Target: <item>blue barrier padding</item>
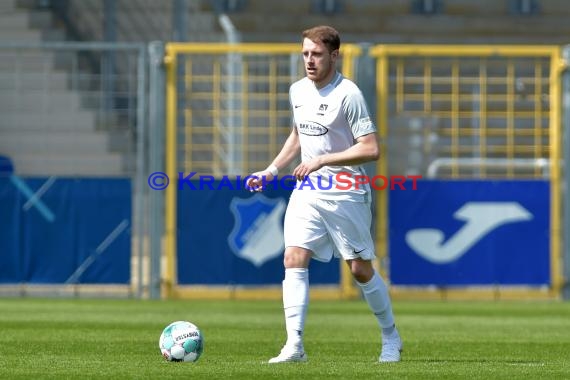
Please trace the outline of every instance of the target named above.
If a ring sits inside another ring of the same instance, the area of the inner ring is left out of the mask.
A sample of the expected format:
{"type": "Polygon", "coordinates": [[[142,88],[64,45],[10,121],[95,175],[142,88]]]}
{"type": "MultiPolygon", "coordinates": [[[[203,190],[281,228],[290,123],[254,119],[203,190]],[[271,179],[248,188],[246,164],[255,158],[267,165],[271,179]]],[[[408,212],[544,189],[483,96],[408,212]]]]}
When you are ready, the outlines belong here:
{"type": "MultiPolygon", "coordinates": [[[[192,181],[194,188],[187,186],[178,191],[178,222],[177,239],[178,283],[184,285],[280,285],[284,277],[283,256],[284,249],[277,246],[283,241],[282,229],[284,213],[291,191],[285,188],[269,189],[260,194],[254,193],[230,185],[224,186],[217,179],[210,188],[201,185],[198,181],[192,181]],[[245,247],[255,241],[256,236],[270,236],[270,241],[251,249],[255,254],[244,253],[245,247]]],[[[312,260],[310,266],[310,284],[338,284],[340,277],[340,264],[337,258],[328,263],[322,263],[312,260]]]]}
{"type": "MultiPolygon", "coordinates": [[[[54,221],[47,220],[31,201],[27,208],[23,206],[29,201],[29,194],[25,194],[7,178],[0,178],[0,283],[62,284],[76,274],[72,283],[91,284],[130,284],[130,268],[131,246],[130,227],[117,230],[117,226],[130,226],[131,216],[131,179],[71,179],[57,178],[41,196],[41,203],[54,214],[54,221]],[[76,270],[84,263],[81,273],[76,270]]],[[[36,192],[48,178],[22,178],[27,187],[36,192]]]]}
{"type": "Polygon", "coordinates": [[[482,181],[466,180],[462,181],[418,180],[417,191],[390,191],[389,196],[389,250],[391,283],[398,285],[433,285],[437,286],[518,285],[541,286],[550,284],[550,183],[542,180],[482,181]]]}

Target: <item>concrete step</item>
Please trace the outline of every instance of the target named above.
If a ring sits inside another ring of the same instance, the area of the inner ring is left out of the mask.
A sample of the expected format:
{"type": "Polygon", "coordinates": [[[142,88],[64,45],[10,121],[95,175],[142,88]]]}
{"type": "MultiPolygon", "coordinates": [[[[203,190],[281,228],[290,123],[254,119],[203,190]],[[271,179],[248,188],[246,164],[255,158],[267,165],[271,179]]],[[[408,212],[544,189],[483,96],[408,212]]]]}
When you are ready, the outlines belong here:
{"type": "Polygon", "coordinates": [[[7,30],[18,30],[32,28],[51,28],[53,25],[53,13],[46,11],[31,11],[21,10],[17,10],[0,12],[0,32],[4,33],[7,30]]]}
{"type": "Polygon", "coordinates": [[[10,29],[1,32],[0,35],[0,43],[36,43],[54,41],[65,41],[66,37],[64,32],[56,29],[43,31],[39,30],[23,29],[10,29]]]}
{"type": "MultiPolygon", "coordinates": [[[[117,12],[117,23],[119,31],[127,29],[131,29],[140,33],[145,31],[140,28],[141,23],[148,21],[147,31],[164,30],[172,30],[173,14],[169,11],[159,11],[149,14],[148,10],[135,9],[127,12],[117,12]]],[[[189,31],[195,30],[197,31],[204,30],[202,31],[211,30],[217,28],[217,18],[212,12],[200,12],[187,14],[187,23],[189,31]]]]}
{"type": "Polygon", "coordinates": [[[22,176],[48,176],[52,175],[63,176],[116,176],[127,175],[124,168],[124,161],[122,155],[117,153],[108,153],[104,154],[47,154],[13,156],[9,157],[13,160],[15,174],[22,176]]]}
{"type": "Polygon", "coordinates": [[[200,31],[204,32],[211,31],[216,31],[218,28],[218,22],[217,17],[214,13],[210,12],[195,12],[188,15],[187,24],[188,22],[188,31],[200,31]]]}
{"type": "Polygon", "coordinates": [[[17,0],[4,0],[0,1],[0,13],[9,12],[13,11],[14,10],[18,8],[17,0]]]}
{"type": "Polygon", "coordinates": [[[107,134],[103,132],[53,132],[49,131],[37,132],[11,132],[3,132],[0,141],[0,152],[13,156],[18,156],[32,154],[105,154],[109,152],[110,141],[111,137],[107,134]]]}
{"type": "Polygon", "coordinates": [[[493,0],[481,0],[477,1],[467,0],[453,0],[445,3],[443,7],[443,13],[447,14],[468,15],[475,15],[479,16],[484,15],[486,16],[501,15],[509,16],[508,7],[505,2],[493,0]]]}
{"type": "Polygon", "coordinates": [[[0,132],[17,130],[26,131],[96,131],[96,116],[95,112],[82,110],[71,113],[65,112],[50,113],[26,112],[3,112],[0,121],[0,132]]]}
{"type": "MultiPolygon", "coordinates": [[[[147,12],[153,13],[162,12],[171,13],[173,9],[173,1],[142,0],[116,1],[116,9],[118,13],[125,12],[136,12],[143,9],[147,12]]],[[[99,0],[80,0],[71,2],[74,9],[92,12],[103,12],[104,6],[104,2],[99,0]]],[[[185,2],[187,3],[187,10],[190,12],[198,12],[209,8],[211,1],[209,0],[190,0],[185,2]]]]}
{"type": "MultiPolygon", "coordinates": [[[[538,45],[542,44],[553,45],[564,45],[568,43],[568,39],[564,33],[559,34],[543,35],[524,34],[516,35],[494,35],[460,34],[433,34],[425,32],[420,33],[380,32],[356,32],[348,31],[341,36],[343,44],[352,43],[391,44],[446,44],[469,45],[480,44],[489,45],[493,44],[538,45]]],[[[300,32],[292,31],[282,31],[278,32],[265,30],[260,32],[242,32],[242,42],[254,42],[269,43],[273,42],[294,43],[300,43],[302,38],[300,32]]]]}
{"type": "Polygon", "coordinates": [[[547,17],[529,17],[498,15],[457,15],[439,14],[427,17],[423,15],[411,14],[405,14],[394,16],[371,13],[361,14],[357,16],[358,22],[353,22],[356,17],[348,17],[342,13],[331,15],[294,13],[296,12],[263,14],[243,12],[229,15],[237,29],[243,33],[299,33],[306,25],[333,24],[344,34],[357,33],[369,34],[380,33],[387,33],[412,36],[419,34],[469,36],[489,36],[493,37],[502,36],[532,35],[555,36],[564,33],[570,32],[570,24],[567,15],[551,15],[547,17]],[[299,19],[303,21],[291,21],[299,19]]]}
{"type": "Polygon", "coordinates": [[[563,14],[567,15],[570,14],[570,8],[567,0],[549,0],[547,1],[543,1],[537,2],[538,4],[540,15],[558,15],[563,14]]]}
{"type": "Polygon", "coordinates": [[[71,84],[70,74],[63,72],[26,72],[25,75],[16,75],[12,72],[0,72],[0,91],[35,91],[39,90],[58,91],[62,91],[68,89],[70,82],[71,84]]]}
{"type": "Polygon", "coordinates": [[[80,109],[81,101],[80,95],[76,92],[66,92],[51,90],[47,87],[45,90],[35,91],[10,91],[0,90],[0,111],[5,112],[10,112],[29,111],[33,112],[44,111],[53,111],[60,112],[64,110],[67,112],[74,112],[80,109]]]}
{"type": "MultiPolygon", "coordinates": [[[[134,15],[127,15],[123,18],[119,17],[117,35],[118,41],[136,42],[145,41],[147,42],[157,40],[172,40],[172,15],[168,14],[158,14],[153,19],[146,29],[141,29],[140,25],[145,16],[143,12],[138,12],[142,18],[137,20],[134,15]]],[[[203,13],[203,16],[190,15],[186,34],[189,41],[193,41],[216,42],[221,41],[220,37],[224,34],[219,32],[217,26],[217,21],[214,15],[207,13],[203,13]]],[[[99,31],[94,34],[99,34],[99,31]]]]}
{"type": "Polygon", "coordinates": [[[191,42],[227,42],[227,39],[224,33],[220,32],[215,32],[209,31],[203,30],[205,31],[193,31],[188,33],[188,41],[191,42]]]}
{"type": "Polygon", "coordinates": [[[51,74],[54,69],[60,68],[69,70],[70,67],[77,66],[78,61],[76,52],[60,50],[38,50],[34,48],[8,48],[0,50],[0,75],[7,73],[12,75],[24,72],[43,72],[51,74]]]}
{"type": "MultiPolygon", "coordinates": [[[[138,11],[142,8],[150,12],[166,12],[172,10],[172,1],[141,0],[129,0],[125,1],[116,1],[116,8],[117,12],[132,11],[138,11]]],[[[72,1],[72,7],[77,10],[93,12],[103,12],[104,6],[104,2],[99,0],[80,0],[78,1],[72,1]]],[[[190,2],[196,1],[195,0],[191,0],[190,2]]]]}
{"type": "Polygon", "coordinates": [[[411,29],[416,32],[423,31],[436,34],[475,35],[479,36],[516,35],[555,35],[570,31],[570,26],[567,16],[559,15],[539,18],[497,15],[480,17],[468,15],[447,15],[443,14],[428,17],[417,15],[403,15],[393,18],[389,18],[379,22],[370,17],[359,19],[359,27],[365,26],[368,30],[387,31],[394,33],[410,33],[411,29]]]}
{"type": "Polygon", "coordinates": [[[410,1],[406,0],[360,0],[358,1],[348,1],[342,3],[340,13],[352,17],[354,16],[358,17],[363,14],[373,14],[392,15],[396,16],[400,14],[410,13],[411,7],[410,1]]]}
{"type": "Polygon", "coordinates": [[[242,13],[246,13],[263,15],[267,13],[276,13],[281,14],[288,13],[286,14],[292,13],[307,14],[312,12],[312,1],[300,0],[278,1],[254,0],[248,0],[247,2],[246,9],[242,13]]]}

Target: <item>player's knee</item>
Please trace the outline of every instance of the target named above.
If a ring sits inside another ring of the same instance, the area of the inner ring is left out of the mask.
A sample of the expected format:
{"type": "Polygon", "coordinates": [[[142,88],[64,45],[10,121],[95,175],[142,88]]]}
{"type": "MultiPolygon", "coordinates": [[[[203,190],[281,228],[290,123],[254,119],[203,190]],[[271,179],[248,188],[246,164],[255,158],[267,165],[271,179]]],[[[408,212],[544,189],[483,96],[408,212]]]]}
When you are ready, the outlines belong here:
{"type": "Polygon", "coordinates": [[[289,247],[285,250],[284,259],[284,264],[285,268],[304,268],[308,267],[308,265],[311,255],[311,251],[298,247],[289,247]]]}
{"type": "Polygon", "coordinates": [[[362,271],[354,271],[352,272],[354,279],[360,283],[366,283],[370,281],[371,277],[362,271]]]}
{"type": "Polygon", "coordinates": [[[354,279],[360,283],[365,283],[369,282],[372,278],[374,271],[373,267],[369,263],[362,261],[355,261],[357,260],[351,262],[350,269],[354,279]]]}

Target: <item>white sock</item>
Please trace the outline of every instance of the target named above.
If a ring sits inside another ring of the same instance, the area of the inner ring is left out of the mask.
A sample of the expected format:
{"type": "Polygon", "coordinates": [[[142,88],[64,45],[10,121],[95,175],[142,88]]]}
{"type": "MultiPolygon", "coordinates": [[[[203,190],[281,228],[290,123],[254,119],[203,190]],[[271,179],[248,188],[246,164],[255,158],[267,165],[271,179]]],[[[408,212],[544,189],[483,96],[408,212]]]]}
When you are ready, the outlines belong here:
{"type": "Polygon", "coordinates": [[[285,278],[282,284],[283,288],[283,302],[287,335],[287,341],[286,345],[294,345],[303,349],[303,335],[305,320],[308,304],[309,289],[308,268],[287,268],[285,271],[285,278]]]}
{"type": "Polygon", "coordinates": [[[357,283],[361,288],[365,298],[370,308],[376,317],[381,328],[384,329],[391,329],[394,325],[394,318],[392,310],[391,302],[387,286],[382,279],[379,274],[375,271],[373,276],[369,282],[363,284],[358,282],[357,283]]]}

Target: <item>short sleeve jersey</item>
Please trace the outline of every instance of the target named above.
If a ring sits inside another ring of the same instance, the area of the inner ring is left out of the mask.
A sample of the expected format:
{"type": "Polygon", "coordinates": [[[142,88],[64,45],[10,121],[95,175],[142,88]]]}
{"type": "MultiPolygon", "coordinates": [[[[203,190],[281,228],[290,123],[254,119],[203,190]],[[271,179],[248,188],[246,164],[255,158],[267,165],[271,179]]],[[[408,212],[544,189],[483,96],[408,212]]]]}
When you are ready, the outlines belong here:
{"type": "MultiPolygon", "coordinates": [[[[306,161],[320,155],[343,151],[354,145],[356,138],[375,132],[376,128],[370,117],[365,100],[359,88],[354,83],[337,72],[329,84],[319,89],[306,77],[292,84],[289,93],[294,122],[300,141],[302,161],[306,161]]],[[[355,182],[358,176],[365,176],[364,167],[358,166],[325,166],[309,175],[309,178],[304,181],[297,182],[295,192],[303,191],[303,195],[309,196],[313,195],[321,199],[361,201],[365,202],[370,200],[370,187],[366,185],[360,185],[356,186],[355,182]]]]}

